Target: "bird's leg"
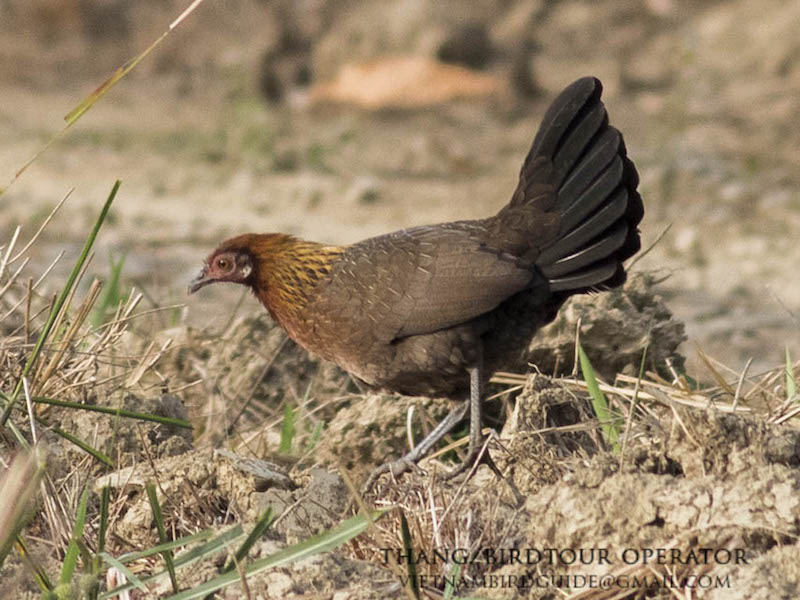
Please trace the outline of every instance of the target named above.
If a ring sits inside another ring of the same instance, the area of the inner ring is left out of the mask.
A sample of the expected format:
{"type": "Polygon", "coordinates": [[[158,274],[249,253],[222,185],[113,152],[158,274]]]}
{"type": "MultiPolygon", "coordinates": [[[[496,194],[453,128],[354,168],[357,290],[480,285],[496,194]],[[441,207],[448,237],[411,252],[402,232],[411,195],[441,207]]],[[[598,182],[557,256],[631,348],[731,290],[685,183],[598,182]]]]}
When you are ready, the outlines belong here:
{"type": "Polygon", "coordinates": [[[381,474],[388,472],[395,476],[399,475],[415,467],[417,462],[426,456],[435,445],[463,419],[470,406],[470,400],[465,400],[457,406],[418,444],[408,453],[398,460],[385,463],[374,470],[370,475],[363,487],[363,493],[369,490],[381,474]]]}
{"type": "Polygon", "coordinates": [[[470,470],[479,461],[485,464],[494,472],[497,477],[506,481],[515,497],[517,505],[523,506],[525,499],[512,479],[503,475],[491,457],[488,451],[483,448],[482,422],[483,378],[483,362],[482,347],[479,347],[478,357],[474,366],[468,369],[470,376],[470,398],[464,403],[469,402],[470,408],[470,434],[467,458],[456,469],[442,478],[446,480],[452,479],[470,470]]]}
{"type": "Polygon", "coordinates": [[[482,356],[482,350],[479,348],[479,357],[476,365],[469,369],[470,379],[470,424],[469,455],[470,457],[476,454],[481,445],[482,437],[482,389],[483,385],[482,376],[483,363],[482,356]]]}
{"type": "MultiPolygon", "coordinates": [[[[468,401],[470,408],[470,428],[468,452],[467,458],[452,472],[446,475],[444,479],[450,479],[459,475],[471,468],[481,452],[482,440],[482,418],[483,362],[482,349],[479,345],[478,356],[474,365],[468,369],[470,377],[470,397],[468,401]]],[[[485,459],[493,470],[497,470],[486,452],[485,459]]]]}
{"type": "Polygon", "coordinates": [[[434,446],[463,419],[469,407],[468,403],[464,401],[453,409],[424,439],[411,451],[404,458],[416,463],[429,453],[434,446]]]}
{"type": "MultiPolygon", "coordinates": [[[[383,464],[372,472],[363,488],[365,492],[370,488],[381,474],[389,472],[396,476],[415,467],[418,462],[429,453],[434,446],[463,419],[468,408],[470,412],[470,427],[468,455],[464,462],[452,472],[446,475],[444,479],[450,479],[459,475],[470,469],[481,454],[482,444],[482,424],[483,356],[482,347],[479,345],[475,364],[467,369],[470,377],[470,397],[455,408],[410,452],[400,459],[383,464]]],[[[484,453],[484,461],[499,475],[499,471],[487,453],[484,453]]]]}

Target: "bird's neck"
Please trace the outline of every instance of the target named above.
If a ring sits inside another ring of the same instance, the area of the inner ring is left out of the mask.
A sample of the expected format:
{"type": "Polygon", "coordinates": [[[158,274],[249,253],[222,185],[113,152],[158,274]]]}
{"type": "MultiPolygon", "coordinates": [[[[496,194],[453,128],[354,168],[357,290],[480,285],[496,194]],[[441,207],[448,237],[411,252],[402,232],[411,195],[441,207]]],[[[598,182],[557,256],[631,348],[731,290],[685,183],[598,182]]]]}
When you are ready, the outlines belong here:
{"type": "Polygon", "coordinates": [[[298,319],[313,293],[316,286],[328,276],[334,262],[343,252],[344,248],[302,240],[283,234],[265,234],[257,236],[251,246],[256,265],[254,292],[276,321],[291,334],[298,319]]]}

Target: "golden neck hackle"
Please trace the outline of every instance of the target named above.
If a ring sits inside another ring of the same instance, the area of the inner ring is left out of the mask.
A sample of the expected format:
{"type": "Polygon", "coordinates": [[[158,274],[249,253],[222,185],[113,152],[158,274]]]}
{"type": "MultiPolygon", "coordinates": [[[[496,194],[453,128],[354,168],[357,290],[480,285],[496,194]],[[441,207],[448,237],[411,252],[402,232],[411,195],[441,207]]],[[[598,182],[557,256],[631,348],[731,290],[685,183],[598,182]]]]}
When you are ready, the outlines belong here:
{"type": "Polygon", "coordinates": [[[316,285],[329,274],[332,264],[344,251],[342,247],[326,245],[299,239],[283,234],[266,234],[255,236],[249,246],[255,260],[257,286],[253,290],[278,323],[290,329],[292,324],[306,305],[316,285]]]}

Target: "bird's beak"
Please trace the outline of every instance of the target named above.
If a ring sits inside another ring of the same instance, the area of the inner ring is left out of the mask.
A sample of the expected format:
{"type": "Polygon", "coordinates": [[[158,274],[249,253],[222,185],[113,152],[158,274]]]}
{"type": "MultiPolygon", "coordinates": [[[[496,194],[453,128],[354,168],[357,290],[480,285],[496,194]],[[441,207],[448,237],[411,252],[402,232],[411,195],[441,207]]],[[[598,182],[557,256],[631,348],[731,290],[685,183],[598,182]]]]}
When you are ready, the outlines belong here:
{"type": "Polygon", "coordinates": [[[198,274],[190,283],[188,289],[188,294],[192,294],[201,288],[215,281],[207,276],[207,267],[205,264],[198,274]]]}

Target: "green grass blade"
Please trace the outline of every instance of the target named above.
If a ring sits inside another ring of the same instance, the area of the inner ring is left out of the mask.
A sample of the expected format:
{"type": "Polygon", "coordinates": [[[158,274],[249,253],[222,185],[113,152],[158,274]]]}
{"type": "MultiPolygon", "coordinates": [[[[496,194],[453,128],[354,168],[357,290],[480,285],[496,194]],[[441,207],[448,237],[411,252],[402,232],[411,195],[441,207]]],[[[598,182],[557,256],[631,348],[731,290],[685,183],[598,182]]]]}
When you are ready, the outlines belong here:
{"type": "Polygon", "coordinates": [[[168,417],[146,413],[140,413],[123,409],[111,407],[78,403],[60,400],[44,397],[35,397],[31,399],[35,403],[51,405],[71,409],[91,411],[115,416],[159,423],[165,425],[179,427],[188,429],[192,429],[192,424],[188,421],[183,419],[168,417]]]}
{"type": "Polygon", "coordinates": [[[281,431],[279,449],[279,453],[284,454],[289,454],[291,452],[296,431],[295,424],[295,412],[292,406],[288,403],[287,403],[284,410],[284,416],[281,431]]]}
{"type": "MultiPolygon", "coordinates": [[[[402,540],[405,555],[409,557],[413,557],[413,542],[407,519],[402,509],[400,512],[402,540]]],[[[415,561],[410,559],[406,561],[408,573],[408,584],[410,592],[416,600],[420,600],[420,592],[419,583],[415,561]]]]}
{"type": "Polygon", "coordinates": [[[794,398],[797,392],[796,382],[793,369],[793,365],[788,345],[785,348],[785,356],[786,364],[785,368],[786,372],[786,391],[787,399],[791,399],[794,398]]]}
{"type": "MultiPolygon", "coordinates": [[[[209,528],[196,533],[159,544],[145,550],[127,553],[122,555],[117,559],[124,563],[127,563],[161,553],[167,550],[171,550],[183,547],[197,541],[204,541],[213,536],[214,530],[209,528]]],[[[174,560],[174,565],[179,566],[180,558],[174,560]]]]}
{"type": "MultiPolygon", "coordinates": [[[[27,451],[31,451],[32,447],[22,432],[11,419],[6,422],[6,428],[11,431],[21,448],[27,451]]],[[[10,402],[10,397],[0,391],[0,397],[6,402],[10,402]]]]}
{"type": "MultiPolygon", "coordinates": [[[[164,524],[163,517],[157,496],[154,484],[151,482],[146,482],[146,489],[153,515],[154,520],[156,524],[160,539],[162,543],[168,541],[164,524]]],[[[177,593],[179,589],[175,573],[175,569],[171,550],[165,550],[161,553],[165,561],[172,585],[174,591],[177,593]]]]}
{"type": "Polygon", "coordinates": [[[20,534],[17,538],[15,543],[19,556],[26,565],[32,572],[36,581],[44,596],[51,592],[55,589],[44,569],[36,562],[32,558],[24,537],[20,534]]]}
{"type": "MultiPolygon", "coordinates": [[[[272,555],[252,562],[244,568],[245,575],[250,576],[270,568],[301,560],[308,557],[335,549],[366,530],[373,521],[379,518],[390,509],[376,510],[369,518],[362,515],[357,515],[347,520],[335,528],[278,552],[272,555]]],[[[209,594],[239,581],[241,576],[237,571],[231,571],[193,588],[172,596],[167,600],[187,600],[204,597],[209,594]]]]}
{"type": "Polygon", "coordinates": [[[617,420],[611,416],[605,396],[600,389],[596,379],[594,370],[588,357],[579,343],[578,346],[578,351],[582,374],[586,382],[588,391],[592,399],[592,404],[595,414],[600,422],[603,433],[606,440],[611,446],[614,453],[617,454],[622,450],[619,443],[619,433],[617,420]]]}
{"type": "Polygon", "coordinates": [[[79,551],[79,543],[82,539],[84,530],[89,493],[89,489],[87,484],[80,498],[75,521],[70,541],[65,555],[59,580],[59,588],[69,586],[72,581],[77,563],[79,551]]]}
{"type": "Polygon", "coordinates": [[[90,455],[100,462],[112,468],[116,466],[112,459],[105,454],[94,448],[87,443],[68,432],[50,424],[40,417],[35,417],[37,422],[43,425],[90,455]]]}
{"type": "Polygon", "coordinates": [[[110,275],[104,285],[101,293],[89,317],[89,321],[95,328],[101,325],[109,314],[115,310],[125,300],[125,296],[120,292],[121,284],[121,276],[126,257],[127,256],[123,254],[119,261],[115,261],[113,255],[109,253],[110,275]]]}
{"type": "Polygon", "coordinates": [[[103,486],[100,497],[100,517],[98,537],[98,545],[97,550],[98,554],[104,552],[108,526],[108,522],[110,498],[110,486],[103,486]]]}
{"type": "MultiPolygon", "coordinates": [[[[202,559],[210,556],[225,548],[232,542],[245,534],[240,524],[217,536],[205,544],[181,554],[173,560],[176,569],[188,566],[202,559]]],[[[144,551],[129,553],[118,557],[119,562],[125,563],[160,552],[165,544],[144,551]]],[[[121,593],[134,587],[132,583],[128,583],[103,593],[100,600],[105,600],[116,597],[121,593]]],[[[169,573],[166,569],[141,580],[146,585],[156,581],[169,573]]],[[[214,532],[209,529],[194,535],[185,537],[170,543],[185,542],[201,535],[207,537],[214,532]]]]}
{"type": "MultiPolygon", "coordinates": [[[[175,566],[178,567],[188,566],[198,560],[215,553],[226,547],[245,533],[241,525],[237,525],[215,537],[205,544],[181,554],[175,561],[175,566]]],[[[210,530],[212,534],[214,530],[210,530]]]]}
{"type": "Polygon", "coordinates": [[[314,427],[313,431],[312,431],[307,444],[307,450],[309,452],[315,448],[321,436],[324,425],[320,420],[314,427]]]}
{"type": "Polygon", "coordinates": [[[148,589],[139,578],[137,578],[133,572],[125,566],[122,562],[105,552],[99,552],[98,554],[105,563],[112,566],[125,576],[125,577],[130,583],[132,587],[136,587],[146,594],[150,593],[148,589]]]}
{"type": "Polygon", "coordinates": [[[244,560],[252,547],[261,537],[269,526],[274,520],[274,515],[270,506],[262,514],[252,530],[245,540],[237,550],[233,557],[229,558],[220,573],[225,573],[233,569],[237,564],[241,564],[244,560]]]}
{"type": "Polygon", "coordinates": [[[88,257],[100,229],[106,217],[121,184],[117,179],[85,243],[80,255],[45,324],[24,367],[16,387],[0,417],[0,426],[5,425],[22,388],[24,378],[26,378],[38,357],[50,333],[57,316],[61,310],[73,287],[82,268],[88,257]]]}
{"type": "Polygon", "coordinates": [[[461,569],[461,564],[456,562],[452,564],[449,575],[446,577],[445,586],[443,593],[443,600],[452,600],[456,588],[453,582],[459,580],[461,569]]]}

